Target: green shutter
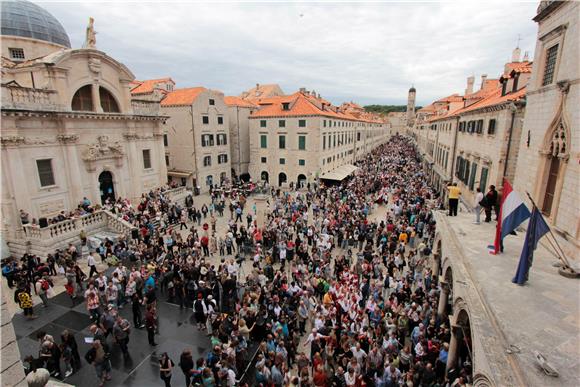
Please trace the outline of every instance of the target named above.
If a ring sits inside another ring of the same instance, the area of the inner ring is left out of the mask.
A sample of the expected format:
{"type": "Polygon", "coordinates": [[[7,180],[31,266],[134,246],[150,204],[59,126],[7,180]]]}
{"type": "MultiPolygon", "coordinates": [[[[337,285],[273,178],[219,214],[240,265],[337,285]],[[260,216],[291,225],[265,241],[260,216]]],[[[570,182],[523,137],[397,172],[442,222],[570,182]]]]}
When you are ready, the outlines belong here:
{"type": "Polygon", "coordinates": [[[485,192],[487,183],[488,169],[486,168],[482,168],[481,172],[480,183],[479,187],[482,192],[485,192]]]}
{"type": "Polygon", "coordinates": [[[261,135],[261,148],[267,148],[267,136],[265,135],[261,135]]]}
{"type": "Polygon", "coordinates": [[[474,190],[474,186],[475,180],[476,175],[478,166],[476,163],[473,163],[471,168],[471,172],[469,182],[469,188],[470,190],[474,190]]]}

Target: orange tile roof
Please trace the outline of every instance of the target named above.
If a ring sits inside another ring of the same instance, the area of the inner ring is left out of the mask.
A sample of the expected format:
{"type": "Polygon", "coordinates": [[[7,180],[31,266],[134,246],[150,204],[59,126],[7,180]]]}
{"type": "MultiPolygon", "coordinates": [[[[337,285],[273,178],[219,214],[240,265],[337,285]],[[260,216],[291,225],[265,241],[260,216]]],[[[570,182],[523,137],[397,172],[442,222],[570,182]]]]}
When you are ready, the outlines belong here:
{"type": "Polygon", "coordinates": [[[250,107],[249,108],[255,107],[254,108],[258,106],[248,100],[245,100],[240,97],[232,96],[227,96],[223,98],[226,104],[226,105],[231,106],[250,107]]]}
{"type": "Polygon", "coordinates": [[[169,78],[154,79],[141,81],[135,80],[130,83],[135,86],[131,89],[131,94],[135,95],[136,94],[147,94],[153,92],[154,88],[158,83],[169,82],[175,84],[173,80],[169,78]]]}
{"type": "Polygon", "coordinates": [[[463,101],[463,96],[460,95],[456,93],[446,97],[440,99],[435,102],[459,102],[463,101]]]}
{"type": "Polygon", "coordinates": [[[161,106],[184,106],[191,105],[196,99],[200,94],[207,90],[206,88],[202,87],[196,87],[190,88],[177,89],[167,94],[165,98],[161,102],[161,106]]]}
{"type": "Polygon", "coordinates": [[[259,99],[272,97],[277,91],[276,89],[280,89],[279,84],[259,84],[258,86],[251,89],[241,94],[240,97],[254,102],[259,99]]]}
{"type": "Polygon", "coordinates": [[[265,117],[280,117],[303,116],[322,116],[346,120],[379,123],[385,122],[383,118],[375,114],[364,112],[355,115],[351,113],[341,111],[335,106],[331,105],[328,101],[308,93],[297,92],[291,95],[271,97],[262,99],[258,102],[260,109],[251,115],[252,118],[265,117]],[[289,103],[289,110],[283,110],[282,103],[289,103]]]}
{"type": "Polygon", "coordinates": [[[491,106],[498,105],[508,102],[515,101],[519,100],[525,97],[526,91],[526,87],[522,87],[522,88],[515,92],[510,93],[503,96],[501,94],[502,91],[500,87],[497,89],[486,98],[467,107],[458,110],[454,112],[454,115],[462,114],[470,112],[479,109],[491,106]]]}

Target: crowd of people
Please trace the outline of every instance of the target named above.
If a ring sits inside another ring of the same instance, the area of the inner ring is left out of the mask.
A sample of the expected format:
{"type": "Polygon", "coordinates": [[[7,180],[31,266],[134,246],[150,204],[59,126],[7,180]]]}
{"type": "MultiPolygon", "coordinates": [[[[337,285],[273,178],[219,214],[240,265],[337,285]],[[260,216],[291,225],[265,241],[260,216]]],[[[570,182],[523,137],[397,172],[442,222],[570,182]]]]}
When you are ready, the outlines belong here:
{"type": "MultiPolygon", "coordinates": [[[[187,197],[183,205],[172,202],[161,189],[144,194],[137,206],[121,198],[104,206],[135,227],[136,233],[103,243],[91,251],[87,260],[90,271],[87,276],[76,262],[78,254],[74,246],[50,256],[50,262],[40,264],[36,257],[26,257],[25,275],[10,273],[10,284],[19,283],[15,299],[31,319],[33,307],[21,293],[31,296],[30,285],[39,269],[42,279],[62,263],[67,280],[66,289],[73,303],[83,299],[91,317],[92,347],[84,359],[95,367],[101,386],[111,378],[108,352],[119,349],[126,357],[130,356],[129,341],[132,329],[147,329],[149,344],[156,347],[157,303],[160,298],[192,310],[197,329],[208,334],[212,345],[206,356],[194,360],[190,350],[185,350],[177,363],[166,354],[159,357],[160,377],[167,387],[175,381],[174,368],[182,369],[185,385],[216,386],[252,385],[263,386],[461,386],[472,382],[469,356],[451,370],[446,367],[451,335],[449,321],[436,315],[439,295],[438,274],[432,272],[429,260],[436,226],[431,210],[441,207],[441,198],[428,186],[415,149],[409,140],[398,135],[356,163],[359,169],[354,175],[335,185],[314,185],[305,190],[271,190],[263,226],[257,227],[255,203],[250,209],[244,194],[226,197],[224,192],[212,192],[211,202],[196,206],[194,197],[187,197]],[[95,269],[98,261],[108,262],[114,269],[108,275],[95,269]],[[117,313],[130,304],[133,318],[132,324],[117,313]],[[227,217],[227,229],[217,229],[217,218],[227,217]],[[249,255],[251,265],[243,264],[249,255]]],[[[80,357],[64,341],[59,345],[44,336],[39,339],[47,361],[41,362],[53,375],[69,376],[80,364],[80,357]],[[65,359],[66,369],[62,375],[56,355],[65,359]]]]}

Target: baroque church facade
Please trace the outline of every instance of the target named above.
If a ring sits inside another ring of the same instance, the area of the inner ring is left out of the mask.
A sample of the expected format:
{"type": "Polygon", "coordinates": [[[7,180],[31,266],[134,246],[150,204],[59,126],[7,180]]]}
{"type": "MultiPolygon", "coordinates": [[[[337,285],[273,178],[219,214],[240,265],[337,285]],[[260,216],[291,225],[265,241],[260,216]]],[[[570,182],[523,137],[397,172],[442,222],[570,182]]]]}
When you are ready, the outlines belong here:
{"type": "Polygon", "coordinates": [[[164,117],[159,115],[159,102],[143,100],[131,95],[132,81],[136,78],[126,66],[96,48],[95,32],[90,19],[83,48],[73,49],[65,30],[55,18],[39,6],[25,1],[2,2],[2,97],[1,106],[2,122],[1,145],[2,175],[2,233],[5,241],[22,238],[21,209],[39,224],[61,212],[74,209],[85,196],[94,204],[121,197],[135,200],[150,189],[164,185],[167,180],[167,169],[164,161],[163,130],[164,117]]]}

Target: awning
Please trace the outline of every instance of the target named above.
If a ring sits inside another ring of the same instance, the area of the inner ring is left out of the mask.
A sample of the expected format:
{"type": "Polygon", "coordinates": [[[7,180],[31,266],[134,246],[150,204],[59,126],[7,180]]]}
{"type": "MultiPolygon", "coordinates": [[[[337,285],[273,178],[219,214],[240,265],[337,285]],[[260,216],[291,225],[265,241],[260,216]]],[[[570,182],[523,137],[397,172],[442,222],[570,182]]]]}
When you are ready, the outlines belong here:
{"type": "Polygon", "coordinates": [[[167,174],[170,176],[182,178],[186,178],[192,175],[192,172],[181,171],[177,170],[168,170],[167,174]]]}
{"type": "Polygon", "coordinates": [[[347,164],[339,167],[320,176],[320,179],[330,180],[341,181],[356,171],[359,168],[351,164],[347,164]]]}

